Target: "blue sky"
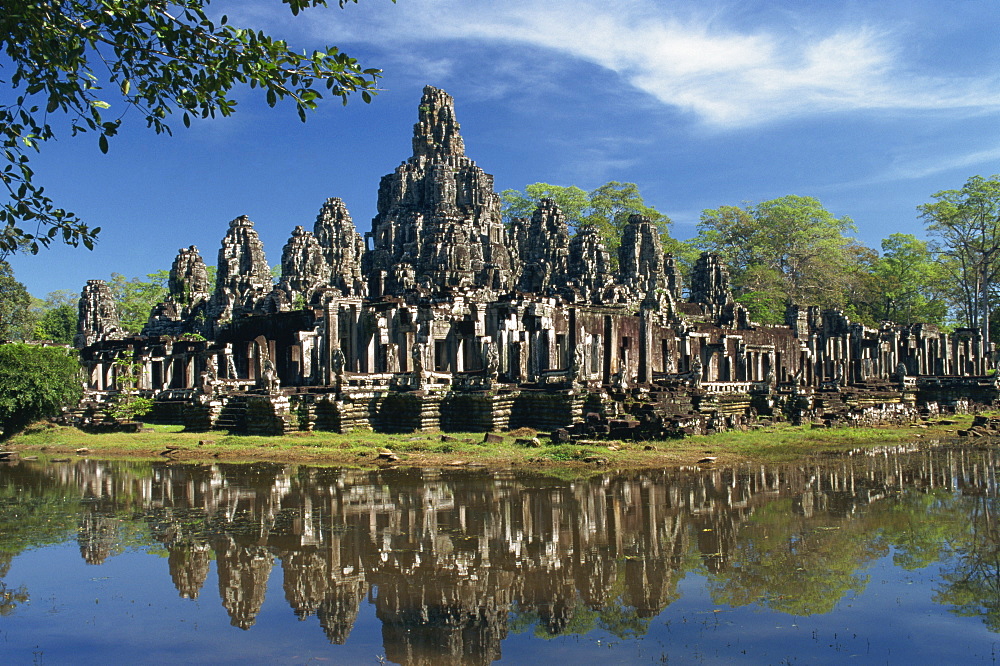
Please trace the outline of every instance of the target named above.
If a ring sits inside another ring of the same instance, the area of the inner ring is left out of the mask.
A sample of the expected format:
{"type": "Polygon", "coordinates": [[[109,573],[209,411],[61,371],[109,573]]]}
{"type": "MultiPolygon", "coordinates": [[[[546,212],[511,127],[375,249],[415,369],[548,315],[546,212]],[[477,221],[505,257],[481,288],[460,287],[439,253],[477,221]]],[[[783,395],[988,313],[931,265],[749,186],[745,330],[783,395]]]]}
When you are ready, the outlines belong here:
{"type": "Polygon", "coordinates": [[[251,91],[238,93],[239,109],[233,118],[198,122],[186,130],[177,118],[174,137],[156,136],[130,115],[107,156],[100,154],[95,137],[60,138],[34,159],[38,179],[57,202],[104,229],[95,251],[59,247],[11,260],[15,273],[37,297],[57,289],[80,290],[87,279],[108,278],[113,270],[130,277],[168,268],[179,247],[195,244],[212,264],[229,220],[246,213],[256,223],[272,266],[296,224],[310,229],[325,197],[343,197],[360,231],[370,230],[380,178],[408,157],[422,86],[432,84],[452,93],[469,156],[496,179],[497,191],[539,181],[591,189],[611,180],[637,182],[647,202],[672,217],[676,238],[691,238],[702,209],[761,201],[789,194],[815,196],[834,214],[854,218],[860,240],[873,248],[891,232],[924,234],[915,208],[939,190],[961,187],[969,176],[1000,174],[1000,14],[994,1],[954,0],[781,2],[518,0],[366,0],[346,8],[312,9],[294,18],[278,0],[217,0],[211,7],[234,22],[264,29],[304,50],[334,44],[366,64],[386,71],[374,103],[328,101],[302,125],[291,105],[270,109],[251,91]]]}

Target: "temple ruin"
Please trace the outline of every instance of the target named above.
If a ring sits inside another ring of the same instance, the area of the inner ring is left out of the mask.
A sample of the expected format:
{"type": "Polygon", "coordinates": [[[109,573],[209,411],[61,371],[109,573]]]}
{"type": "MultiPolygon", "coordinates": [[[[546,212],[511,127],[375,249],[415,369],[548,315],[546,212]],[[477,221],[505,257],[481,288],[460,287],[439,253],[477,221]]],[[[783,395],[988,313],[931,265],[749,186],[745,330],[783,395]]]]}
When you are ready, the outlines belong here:
{"type": "Polygon", "coordinates": [[[999,396],[979,330],[884,323],[876,330],[850,321],[843,313],[804,305],[788,307],[784,326],[757,325],[731,294],[727,268],[715,254],[702,254],[685,281],[673,257],[663,252],[657,228],[646,217],[631,215],[622,234],[616,269],[596,230],[585,226],[572,232],[555,202],[542,200],[531,217],[504,224],[492,177],[467,156],[450,95],[426,86],[413,134],[412,156],[381,180],[371,232],[360,235],[340,198],[324,202],[311,231],[296,225],[281,253],[281,277],[275,284],[253,221],[244,215],[231,221],[218,253],[215,285],[209,283],[205,262],[196,247],[181,249],[171,268],[168,299],[154,308],[140,336],[124,334],[106,283],[90,280],[81,295],[78,337],[90,399],[98,403],[122,388],[116,359],[140,362],[139,389],[156,400],[155,417],[197,430],[222,429],[260,434],[319,429],[343,432],[361,428],[400,432],[431,429],[480,432],[530,426],[563,439],[602,437],[662,438],[754,426],[771,421],[854,423],[909,421],[919,414],[992,403],[999,396]]]}

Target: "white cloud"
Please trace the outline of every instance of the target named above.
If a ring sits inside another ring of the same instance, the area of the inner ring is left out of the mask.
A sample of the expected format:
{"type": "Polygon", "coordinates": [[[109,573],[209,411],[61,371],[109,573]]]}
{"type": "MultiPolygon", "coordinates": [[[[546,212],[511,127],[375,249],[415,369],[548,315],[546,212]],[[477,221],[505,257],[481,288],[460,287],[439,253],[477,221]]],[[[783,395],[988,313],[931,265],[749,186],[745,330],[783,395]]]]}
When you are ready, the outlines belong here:
{"type": "MultiPolygon", "coordinates": [[[[523,45],[546,50],[607,68],[664,104],[687,111],[711,127],[735,129],[784,118],[829,112],[883,109],[930,110],[999,108],[1000,100],[995,82],[955,77],[946,79],[910,72],[900,53],[901,35],[869,25],[810,25],[806,8],[795,24],[743,27],[729,20],[724,5],[712,14],[678,13],[681,3],[652,0],[553,0],[543,3],[533,0],[401,0],[394,6],[373,0],[343,9],[311,15],[308,24],[313,35],[334,43],[362,42],[403,55],[447,43],[523,45]]],[[[511,64],[484,61],[480,64],[484,71],[511,64]]],[[[443,71],[446,58],[442,55],[433,68],[443,71]]],[[[531,68],[530,59],[520,65],[531,68]]]]}

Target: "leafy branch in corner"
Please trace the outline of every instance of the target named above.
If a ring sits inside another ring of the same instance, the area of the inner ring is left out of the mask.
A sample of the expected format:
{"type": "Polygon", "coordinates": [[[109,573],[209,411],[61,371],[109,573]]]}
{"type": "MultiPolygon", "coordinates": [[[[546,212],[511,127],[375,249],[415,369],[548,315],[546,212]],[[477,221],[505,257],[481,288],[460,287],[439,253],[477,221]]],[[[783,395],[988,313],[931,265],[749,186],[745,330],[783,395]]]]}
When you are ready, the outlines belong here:
{"type": "MultiPolygon", "coordinates": [[[[106,154],[126,112],[135,109],[156,133],[172,133],[166,117],[179,112],[186,127],[193,119],[232,115],[238,103],[229,94],[240,85],[263,89],[269,106],[290,97],[302,122],[325,93],[346,103],[350,95],[358,92],[366,103],[371,101],[382,70],[366,68],[334,46],[302,54],[263,32],[229,25],[226,15],[213,22],[206,13],[211,0],[6,0],[0,13],[0,32],[4,56],[0,63],[0,85],[9,86],[12,102],[0,102],[0,139],[3,145],[0,178],[9,199],[0,205],[0,260],[15,252],[36,252],[55,241],[91,249],[101,228],[88,226],[76,215],[57,206],[38,183],[30,164],[30,153],[57,136],[56,127],[71,134],[96,133],[100,150],[106,154]]],[[[328,5],[327,0],[281,0],[296,15],[305,8],[328,5]]],[[[337,0],[341,8],[357,0],[337,0]]]]}

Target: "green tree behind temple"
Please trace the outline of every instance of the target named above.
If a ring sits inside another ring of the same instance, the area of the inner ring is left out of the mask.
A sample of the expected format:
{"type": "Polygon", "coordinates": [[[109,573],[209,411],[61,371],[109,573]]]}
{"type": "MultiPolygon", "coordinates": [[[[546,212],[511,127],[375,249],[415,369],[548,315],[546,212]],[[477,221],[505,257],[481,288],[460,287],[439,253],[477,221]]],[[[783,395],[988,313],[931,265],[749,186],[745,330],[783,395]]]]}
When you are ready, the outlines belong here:
{"type": "Polygon", "coordinates": [[[79,294],[66,290],[58,290],[48,294],[44,300],[38,301],[35,311],[36,319],[34,327],[33,339],[50,341],[60,344],[72,344],[77,328],[79,294]]]}
{"type": "Polygon", "coordinates": [[[151,311],[157,304],[165,300],[168,294],[169,271],[161,270],[146,275],[147,281],[136,277],[129,279],[118,273],[113,273],[108,284],[116,303],[120,322],[123,328],[131,334],[139,334],[147,322],[151,311]]]}
{"type": "Polygon", "coordinates": [[[858,280],[865,273],[860,268],[866,255],[865,248],[846,234],[856,230],[850,217],[837,217],[825,209],[816,198],[790,195],[780,198],[740,207],[728,206],[703,211],[698,227],[699,236],[691,242],[700,249],[720,254],[729,267],[735,299],[747,306],[755,320],[769,324],[782,323],[786,303],[817,305],[821,307],[845,309],[848,304],[847,294],[856,289],[858,280]]]}
{"type": "Polygon", "coordinates": [[[948,314],[946,266],[929,248],[927,243],[910,234],[896,233],[881,241],[882,254],[870,268],[873,288],[869,291],[868,300],[858,306],[870,322],[891,321],[901,324],[926,323],[944,325],[948,314]]]}
{"type": "Polygon", "coordinates": [[[961,189],[944,190],[931,195],[935,201],[918,206],[918,210],[934,240],[937,251],[945,257],[944,265],[948,278],[955,287],[954,310],[968,327],[982,329],[984,349],[990,342],[991,314],[997,303],[997,289],[1000,278],[1000,174],[986,178],[977,175],[969,179],[961,189]]]}
{"type": "Polygon", "coordinates": [[[683,246],[669,236],[670,220],[668,216],[645,203],[636,184],[610,181],[588,193],[576,186],[559,186],[546,183],[534,183],[526,186],[524,191],[509,189],[501,192],[502,212],[505,222],[517,217],[530,217],[542,198],[552,198],[565,215],[569,226],[574,231],[583,226],[591,226],[597,229],[611,257],[612,266],[617,266],[617,252],[623,231],[630,215],[637,214],[646,216],[658,227],[665,252],[677,252],[683,246]]]}

